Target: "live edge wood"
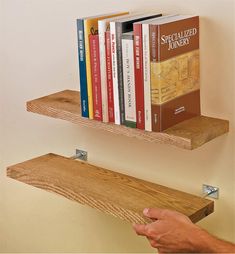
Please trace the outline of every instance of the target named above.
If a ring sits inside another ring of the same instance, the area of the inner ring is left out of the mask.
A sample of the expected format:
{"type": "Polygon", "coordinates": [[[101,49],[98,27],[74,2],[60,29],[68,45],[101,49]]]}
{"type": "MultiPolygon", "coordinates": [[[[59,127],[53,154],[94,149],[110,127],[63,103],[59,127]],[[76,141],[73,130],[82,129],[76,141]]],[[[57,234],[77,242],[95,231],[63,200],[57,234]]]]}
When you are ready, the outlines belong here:
{"type": "Polygon", "coordinates": [[[69,90],[64,91],[60,92],[34,100],[27,102],[27,109],[28,111],[55,118],[57,118],[69,121],[73,123],[118,134],[130,137],[133,137],[151,142],[170,144],[182,148],[190,150],[194,149],[219,136],[229,131],[229,121],[203,116],[199,116],[183,122],[161,133],[150,132],[113,124],[100,122],[81,117],[80,108],[80,92],[69,90]]]}
{"type": "Polygon", "coordinates": [[[149,221],[142,214],[143,209],[147,207],[156,207],[176,210],[188,216],[193,222],[197,222],[213,212],[213,201],[183,192],[169,188],[105,169],[80,161],[75,161],[68,158],[53,154],[48,154],[7,168],[7,176],[14,179],[45,190],[56,193],[74,201],[85,204],[104,212],[119,218],[130,222],[145,223],[149,221]]]}

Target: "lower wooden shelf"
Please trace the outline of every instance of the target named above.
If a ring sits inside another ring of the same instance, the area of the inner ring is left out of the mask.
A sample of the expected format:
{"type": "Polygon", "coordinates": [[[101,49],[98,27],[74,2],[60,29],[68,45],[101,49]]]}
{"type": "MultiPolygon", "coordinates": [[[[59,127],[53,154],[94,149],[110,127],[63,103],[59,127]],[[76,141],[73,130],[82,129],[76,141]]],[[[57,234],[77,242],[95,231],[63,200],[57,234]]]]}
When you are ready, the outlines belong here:
{"type": "Polygon", "coordinates": [[[82,161],[75,161],[68,158],[53,154],[48,154],[7,168],[7,176],[14,179],[25,183],[63,196],[69,199],[92,207],[119,218],[130,222],[143,223],[150,222],[142,214],[143,209],[147,207],[156,207],[176,210],[188,216],[193,222],[197,222],[213,212],[214,206],[213,201],[163,186],[118,173],[92,165],[82,161]]]}
{"type": "Polygon", "coordinates": [[[201,146],[207,142],[229,131],[229,121],[203,116],[196,117],[178,124],[161,133],[151,132],[130,128],[123,126],[107,123],[105,123],[81,117],[80,108],[80,93],[76,91],[66,90],[54,94],[37,99],[27,102],[27,109],[28,111],[55,118],[63,119],[82,126],[89,127],[123,135],[129,137],[133,137],[151,142],[174,145],[175,146],[186,149],[191,150],[201,146]]]}

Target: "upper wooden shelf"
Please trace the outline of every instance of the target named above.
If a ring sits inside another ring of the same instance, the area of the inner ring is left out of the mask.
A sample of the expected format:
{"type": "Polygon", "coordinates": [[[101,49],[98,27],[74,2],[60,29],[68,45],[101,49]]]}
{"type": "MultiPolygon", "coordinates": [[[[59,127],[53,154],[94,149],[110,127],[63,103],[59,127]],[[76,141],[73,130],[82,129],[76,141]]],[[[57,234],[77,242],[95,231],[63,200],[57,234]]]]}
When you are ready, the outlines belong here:
{"type": "Polygon", "coordinates": [[[48,154],[7,168],[7,176],[14,179],[45,190],[56,193],[74,201],[87,205],[114,216],[130,222],[141,223],[149,222],[149,219],[143,216],[143,209],[149,207],[157,207],[179,211],[189,217],[193,222],[197,222],[208,215],[213,212],[213,201],[163,186],[118,173],[80,161],[75,161],[68,158],[53,154],[48,154]]]}
{"type": "Polygon", "coordinates": [[[183,122],[172,127],[161,133],[150,132],[109,123],[105,123],[81,117],[80,108],[80,93],[76,91],[66,90],[54,94],[37,99],[27,102],[27,109],[28,111],[55,118],[66,120],[76,124],[79,124],[84,126],[111,132],[116,134],[120,134],[125,136],[138,138],[146,141],[173,145],[182,148],[190,150],[194,149],[219,136],[229,131],[229,121],[203,116],[199,116],[183,122]]]}

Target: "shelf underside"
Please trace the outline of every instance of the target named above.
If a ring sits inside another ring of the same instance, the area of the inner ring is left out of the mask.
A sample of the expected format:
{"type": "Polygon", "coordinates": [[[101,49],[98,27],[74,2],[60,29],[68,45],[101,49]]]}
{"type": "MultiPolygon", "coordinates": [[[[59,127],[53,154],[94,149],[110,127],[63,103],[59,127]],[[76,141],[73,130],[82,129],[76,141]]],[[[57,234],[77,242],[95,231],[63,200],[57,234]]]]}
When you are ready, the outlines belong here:
{"type": "Polygon", "coordinates": [[[76,201],[82,204],[88,205],[101,211],[130,222],[143,223],[149,222],[149,220],[143,216],[142,212],[145,207],[156,207],[170,209],[178,211],[188,216],[193,222],[197,222],[208,215],[213,212],[214,202],[203,198],[142,180],[105,169],[80,161],[76,161],[68,158],[53,154],[48,154],[7,168],[7,176],[14,179],[25,183],[63,196],[71,200],[76,201]]]}
{"type": "Polygon", "coordinates": [[[161,133],[151,132],[135,129],[109,123],[105,123],[81,117],[80,106],[80,92],[69,90],[60,92],[34,100],[27,102],[27,111],[65,120],[73,123],[92,128],[99,129],[117,134],[120,134],[129,137],[133,137],[144,140],[146,141],[173,145],[182,148],[190,150],[194,149],[219,136],[228,132],[229,130],[229,121],[203,116],[199,116],[183,122],[172,127],[161,133]]]}

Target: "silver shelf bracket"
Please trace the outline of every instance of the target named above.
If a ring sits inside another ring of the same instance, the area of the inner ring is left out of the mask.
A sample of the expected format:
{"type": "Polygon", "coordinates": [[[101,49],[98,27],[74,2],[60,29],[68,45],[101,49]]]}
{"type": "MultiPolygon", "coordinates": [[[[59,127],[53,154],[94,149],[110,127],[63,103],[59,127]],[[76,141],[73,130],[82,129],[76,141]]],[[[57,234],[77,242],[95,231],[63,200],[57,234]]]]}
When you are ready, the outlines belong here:
{"type": "Polygon", "coordinates": [[[77,159],[85,161],[87,161],[88,153],[87,151],[79,150],[81,149],[76,149],[75,154],[74,156],[70,157],[70,159],[76,160],[77,159]]]}
{"type": "Polygon", "coordinates": [[[203,184],[202,187],[203,197],[208,197],[216,199],[219,199],[219,188],[214,186],[206,185],[208,184],[203,184]]]}

